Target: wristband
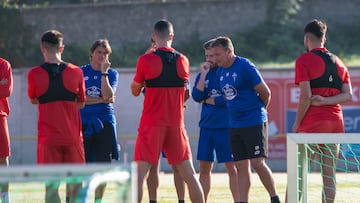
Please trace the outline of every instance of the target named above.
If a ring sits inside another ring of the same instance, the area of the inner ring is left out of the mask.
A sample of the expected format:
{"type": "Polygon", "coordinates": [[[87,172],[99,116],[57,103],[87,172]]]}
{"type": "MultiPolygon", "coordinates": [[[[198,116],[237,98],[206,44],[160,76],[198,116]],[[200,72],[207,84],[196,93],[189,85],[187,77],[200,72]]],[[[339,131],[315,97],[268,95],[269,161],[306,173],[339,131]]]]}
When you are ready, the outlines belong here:
{"type": "Polygon", "coordinates": [[[101,76],[104,76],[106,77],[110,74],[106,73],[101,73],[101,76]]]}

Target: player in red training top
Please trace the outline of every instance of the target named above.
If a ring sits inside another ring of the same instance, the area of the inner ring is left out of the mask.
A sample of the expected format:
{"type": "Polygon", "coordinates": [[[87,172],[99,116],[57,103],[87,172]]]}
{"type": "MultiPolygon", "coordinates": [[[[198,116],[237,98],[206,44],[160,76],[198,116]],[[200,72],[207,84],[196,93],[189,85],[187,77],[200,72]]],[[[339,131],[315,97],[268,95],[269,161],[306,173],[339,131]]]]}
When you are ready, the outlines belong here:
{"type": "MultiPolygon", "coordinates": [[[[28,95],[32,104],[38,104],[38,139],[37,158],[38,164],[75,163],[85,164],[83,141],[79,108],[83,108],[85,104],[85,85],[82,71],[78,66],[62,61],[61,56],[64,49],[62,33],[53,29],[44,33],[41,39],[41,49],[45,63],[30,70],[28,76],[28,95]]],[[[51,188],[53,184],[47,186],[46,202],[52,202],[50,203],[60,202],[58,191],[51,188]]],[[[73,191],[66,197],[69,202],[75,192],[73,191]]],[[[69,194],[72,189],[68,189],[69,194]]]]}
{"type": "MultiPolygon", "coordinates": [[[[305,26],[304,33],[304,44],[307,52],[299,56],[296,61],[295,68],[295,83],[299,85],[300,89],[300,94],[297,113],[295,122],[293,126],[293,132],[318,133],[344,133],[344,125],[342,109],[340,104],[352,100],[352,89],[348,70],[341,60],[333,54],[328,51],[324,46],[326,39],[327,26],[324,22],[314,19],[305,26]]],[[[336,184],[335,173],[336,167],[336,163],[339,153],[339,144],[328,144],[326,145],[312,145],[313,149],[321,154],[321,156],[323,183],[322,202],[330,203],[335,201],[336,184]]]]}
{"type": "MultiPolygon", "coordinates": [[[[0,57],[0,166],[9,166],[10,146],[9,130],[8,127],[7,118],[10,112],[10,109],[8,99],[12,92],[13,83],[12,80],[12,74],[11,67],[10,63],[6,60],[0,57]]],[[[8,192],[9,192],[8,184],[0,184],[0,202],[6,203],[9,202],[9,196],[8,192]]]]}
{"type": "MultiPolygon", "coordinates": [[[[136,74],[131,85],[131,91],[134,96],[140,95],[142,88],[146,85],[146,92],[144,101],[143,110],[139,126],[135,149],[134,158],[137,164],[138,170],[138,200],[140,203],[142,199],[143,185],[144,181],[150,169],[158,164],[160,153],[163,150],[169,163],[177,168],[188,187],[191,201],[200,203],[205,202],[200,183],[195,176],[195,171],[193,167],[191,151],[187,134],[184,125],[184,104],[185,92],[189,75],[189,61],[185,56],[174,50],[171,46],[174,34],[172,24],[166,20],[160,20],[155,24],[152,38],[155,42],[157,48],[155,52],[142,55],[139,59],[137,65],[136,74]]],[[[150,202],[156,202],[156,200],[150,200],[150,202]]]]}

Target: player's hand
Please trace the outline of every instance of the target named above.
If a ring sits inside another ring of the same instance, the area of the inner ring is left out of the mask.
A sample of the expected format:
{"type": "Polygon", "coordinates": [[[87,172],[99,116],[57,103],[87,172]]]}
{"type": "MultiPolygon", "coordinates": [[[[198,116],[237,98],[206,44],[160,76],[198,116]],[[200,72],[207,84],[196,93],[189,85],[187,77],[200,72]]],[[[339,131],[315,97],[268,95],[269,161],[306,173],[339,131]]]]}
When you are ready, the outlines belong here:
{"type": "Polygon", "coordinates": [[[156,51],[156,47],[155,43],[152,43],[151,45],[145,53],[146,54],[151,53],[155,51],[156,51]]]}
{"type": "Polygon", "coordinates": [[[313,95],[311,98],[311,105],[316,106],[320,106],[325,105],[325,97],[318,95],[313,95]]]}
{"type": "Polygon", "coordinates": [[[201,72],[201,73],[206,74],[207,74],[210,68],[211,68],[211,64],[208,62],[203,62],[203,64],[202,62],[200,66],[201,72]]]}
{"type": "Polygon", "coordinates": [[[101,65],[101,71],[104,72],[108,72],[109,69],[111,64],[108,58],[104,60],[101,65]]]}

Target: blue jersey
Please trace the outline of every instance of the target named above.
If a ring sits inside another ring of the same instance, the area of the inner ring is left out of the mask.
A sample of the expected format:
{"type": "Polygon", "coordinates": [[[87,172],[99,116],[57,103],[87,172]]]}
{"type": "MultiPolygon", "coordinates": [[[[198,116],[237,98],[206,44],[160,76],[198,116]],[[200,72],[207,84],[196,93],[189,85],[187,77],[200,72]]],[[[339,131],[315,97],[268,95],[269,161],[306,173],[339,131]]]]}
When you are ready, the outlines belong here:
{"type": "MultiPolygon", "coordinates": [[[[94,124],[94,119],[102,122],[111,123],[115,124],[115,113],[114,108],[112,103],[101,103],[99,104],[85,105],[85,107],[80,110],[83,125],[84,124],[90,124],[88,123],[94,124]]],[[[101,88],[101,71],[94,70],[90,64],[81,67],[82,71],[83,71],[86,89],[86,96],[97,97],[102,97],[101,88]]],[[[108,76],[109,82],[114,92],[115,92],[118,84],[118,72],[111,68],[108,71],[109,75],[108,76]]]]}
{"type": "Polygon", "coordinates": [[[253,126],[261,124],[267,121],[267,115],[266,110],[263,103],[259,97],[258,93],[255,91],[254,87],[260,83],[264,82],[262,77],[259,72],[256,68],[254,64],[249,61],[248,59],[236,56],[234,63],[228,68],[221,67],[219,71],[220,77],[220,84],[222,91],[225,96],[230,118],[229,123],[230,121],[229,128],[240,128],[253,126]]]}
{"type": "Polygon", "coordinates": [[[229,126],[228,117],[228,113],[224,96],[222,94],[220,86],[220,82],[218,73],[218,68],[211,68],[207,74],[205,78],[204,85],[204,91],[201,91],[196,88],[197,84],[198,84],[201,73],[198,74],[196,78],[192,93],[192,98],[197,102],[201,102],[208,98],[214,98],[215,105],[208,104],[204,103],[202,105],[201,117],[199,123],[199,127],[210,128],[228,128],[229,126]]]}

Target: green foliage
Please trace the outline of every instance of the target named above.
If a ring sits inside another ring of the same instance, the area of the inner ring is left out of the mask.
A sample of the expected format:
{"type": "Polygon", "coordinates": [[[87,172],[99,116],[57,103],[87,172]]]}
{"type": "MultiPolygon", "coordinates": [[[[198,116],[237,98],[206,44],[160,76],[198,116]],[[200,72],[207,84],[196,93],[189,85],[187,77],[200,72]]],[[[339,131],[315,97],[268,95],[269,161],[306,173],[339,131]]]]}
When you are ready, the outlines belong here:
{"type": "MultiPolygon", "coordinates": [[[[241,33],[235,33],[229,37],[232,39],[236,54],[243,56],[252,60],[256,65],[265,64],[292,64],[295,59],[304,51],[303,42],[303,25],[296,20],[297,13],[302,10],[297,0],[269,0],[266,21],[258,25],[251,30],[241,33]]],[[[21,11],[18,7],[33,6],[46,6],[58,2],[58,0],[3,0],[0,4],[0,56],[9,60],[12,64],[13,68],[34,66],[39,64],[43,61],[39,47],[39,42],[32,39],[38,39],[33,33],[32,27],[25,25],[21,11]]],[[[328,49],[342,58],[345,62],[354,61],[358,62],[360,57],[360,44],[353,42],[360,41],[360,24],[338,24],[329,26],[326,45],[328,49]]],[[[146,51],[149,45],[141,43],[130,43],[120,45],[112,44],[113,53],[109,56],[114,67],[135,67],[138,57],[146,51]]],[[[189,58],[191,66],[198,66],[200,62],[205,61],[204,52],[202,46],[204,39],[200,39],[199,33],[194,33],[185,42],[179,42],[175,39],[173,46],[179,51],[183,53],[189,58]]],[[[76,44],[66,44],[65,50],[63,54],[63,59],[78,65],[89,63],[89,50],[92,42],[81,42],[76,44]]],[[[75,2],[81,3],[88,2],[99,2],[104,0],[76,0],[75,2]]]]}
{"type": "Polygon", "coordinates": [[[204,42],[203,41],[199,39],[199,35],[198,33],[194,33],[189,39],[184,42],[180,43],[181,44],[176,44],[176,42],[174,42],[174,48],[179,51],[185,55],[189,58],[190,64],[192,66],[196,66],[205,60],[204,52],[203,47],[202,48],[204,42]]]}
{"type": "MultiPolygon", "coordinates": [[[[37,59],[39,55],[35,54],[35,50],[31,47],[35,46],[33,42],[29,39],[33,39],[32,35],[32,31],[31,27],[24,24],[23,17],[19,9],[17,8],[2,4],[0,8],[0,53],[1,57],[5,58],[10,61],[13,67],[18,67],[26,65],[29,65],[29,62],[37,59]]],[[[39,47],[37,43],[36,47],[39,47]]]]}

